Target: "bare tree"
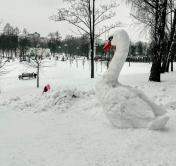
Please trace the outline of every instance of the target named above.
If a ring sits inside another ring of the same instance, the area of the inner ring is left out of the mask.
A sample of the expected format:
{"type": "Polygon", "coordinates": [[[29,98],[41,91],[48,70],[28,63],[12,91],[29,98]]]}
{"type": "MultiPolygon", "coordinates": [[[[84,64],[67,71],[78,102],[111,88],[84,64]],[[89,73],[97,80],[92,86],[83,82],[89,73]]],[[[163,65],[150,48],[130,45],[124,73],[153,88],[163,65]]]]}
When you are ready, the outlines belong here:
{"type": "MultiPolygon", "coordinates": [[[[1,54],[0,56],[0,75],[6,74],[7,73],[7,69],[6,71],[5,66],[8,61],[8,59],[7,58],[3,58],[1,54]]],[[[0,23],[1,25],[1,21],[0,23]]]]}
{"type": "Polygon", "coordinates": [[[169,66],[171,63],[171,71],[173,71],[173,60],[174,56],[176,53],[175,42],[176,44],[176,38],[174,37],[176,29],[176,10],[175,3],[176,1],[174,0],[169,0],[168,7],[168,15],[167,28],[168,38],[167,49],[167,53],[165,57],[164,56],[164,60],[162,66],[162,72],[168,72],[169,70],[169,66]]]}
{"type": "Polygon", "coordinates": [[[8,72],[5,68],[6,65],[8,61],[8,59],[0,57],[0,75],[6,74],[8,72]]]}
{"type": "Polygon", "coordinates": [[[166,33],[167,17],[167,12],[168,0],[128,0],[132,5],[136,12],[135,13],[133,16],[139,21],[148,27],[150,30],[152,45],[151,43],[152,49],[151,47],[152,59],[152,65],[149,80],[151,81],[155,81],[160,82],[161,64],[161,60],[163,56],[163,54],[164,42],[166,33]]]}
{"type": "MultiPolygon", "coordinates": [[[[176,52],[176,31],[174,31],[173,37],[171,43],[171,45],[169,47],[169,51],[166,57],[165,64],[167,65],[164,66],[163,64],[164,68],[165,66],[164,71],[168,72],[169,68],[169,64],[171,61],[171,71],[173,71],[173,58],[176,52]]],[[[164,65],[164,62],[163,63],[164,65]]]]}
{"type": "Polygon", "coordinates": [[[34,48],[33,52],[34,54],[33,56],[29,56],[30,60],[29,62],[26,62],[27,65],[31,67],[36,69],[36,72],[37,76],[36,74],[37,82],[37,88],[39,88],[39,86],[40,82],[39,84],[40,78],[40,72],[41,68],[45,67],[49,67],[48,62],[45,58],[44,60],[45,49],[41,48],[34,48]]]}
{"type": "Polygon", "coordinates": [[[114,8],[115,9],[116,9],[118,5],[116,1],[112,1],[107,5],[100,5],[98,9],[95,6],[95,0],[63,0],[68,3],[67,7],[58,9],[58,13],[50,18],[56,21],[65,21],[71,24],[76,27],[78,31],[81,35],[86,34],[89,36],[90,47],[91,57],[91,78],[94,78],[94,51],[95,39],[99,37],[99,36],[116,27],[120,26],[120,22],[113,24],[108,23],[109,26],[100,33],[99,34],[97,33],[98,27],[100,24],[101,26],[103,22],[108,21],[113,17],[115,16],[114,8]]]}

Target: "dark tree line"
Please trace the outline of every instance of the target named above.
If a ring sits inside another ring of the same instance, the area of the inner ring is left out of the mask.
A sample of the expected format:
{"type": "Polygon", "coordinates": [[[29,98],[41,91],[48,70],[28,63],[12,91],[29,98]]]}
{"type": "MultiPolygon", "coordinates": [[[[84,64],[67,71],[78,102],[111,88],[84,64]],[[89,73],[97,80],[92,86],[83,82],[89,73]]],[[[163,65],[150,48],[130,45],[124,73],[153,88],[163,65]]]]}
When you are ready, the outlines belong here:
{"type": "Polygon", "coordinates": [[[39,36],[41,35],[36,32],[33,34],[29,34],[25,28],[21,33],[17,27],[13,28],[10,24],[6,24],[3,29],[3,31],[0,35],[0,55],[2,58],[6,58],[11,59],[15,57],[19,57],[21,61],[26,60],[27,52],[30,48],[37,48],[37,47],[50,49],[51,54],[53,57],[57,53],[64,53],[69,56],[77,55],[81,56],[85,56],[89,58],[88,54],[89,52],[89,42],[87,38],[87,35],[83,35],[80,37],[76,37],[68,35],[63,39],[62,39],[61,35],[58,31],[50,33],[49,33],[47,37],[41,37],[39,36]]]}
{"type": "Polygon", "coordinates": [[[16,26],[16,28],[13,28],[10,24],[6,24],[3,29],[3,33],[0,36],[0,50],[2,54],[2,57],[11,57],[12,59],[13,53],[16,55],[16,53],[18,46],[18,38],[19,30],[16,26]]]}
{"type": "Polygon", "coordinates": [[[129,55],[127,56],[133,57],[138,56],[142,57],[147,56],[151,57],[150,56],[148,48],[148,44],[140,41],[139,42],[131,43],[129,51],[129,55]]]}
{"type": "Polygon", "coordinates": [[[88,60],[89,58],[89,42],[86,36],[86,35],[81,36],[83,37],[74,37],[69,35],[64,38],[66,39],[63,39],[61,43],[61,47],[60,51],[66,55],[67,57],[71,57],[75,55],[87,57],[88,60]]]}
{"type": "MultiPolygon", "coordinates": [[[[90,46],[90,42],[88,34],[84,34],[80,37],[76,37],[69,35],[67,35],[63,40],[61,35],[58,31],[54,32],[48,34],[47,38],[39,37],[41,36],[37,33],[32,34],[32,36],[28,33],[26,29],[25,29],[20,33],[19,29],[17,28],[13,28],[10,24],[6,24],[4,28],[3,32],[0,36],[0,54],[4,57],[8,58],[19,57],[21,61],[26,60],[27,55],[27,51],[31,48],[37,48],[37,47],[50,49],[51,55],[54,56],[58,53],[63,53],[68,57],[66,58],[75,57],[75,55],[87,57],[85,58],[89,59],[90,57],[90,51],[89,53],[90,46]]],[[[150,56],[150,50],[147,49],[147,44],[142,42],[138,42],[134,43],[131,43],[129,55],[130,57],[141,56],[150,56]]],[[[103,51],[103,49],[104,41],[100,40],[97,40],[95,44],[96,56],[95,54],[94,60],[97,60],[97,57],[104,60],[108,60],[107,61],[111,59],[113,55],[113,50],[111,50],[106,55],[103,51]]],[[[36,56],[31,54],[32,57],[36,56]]]]}

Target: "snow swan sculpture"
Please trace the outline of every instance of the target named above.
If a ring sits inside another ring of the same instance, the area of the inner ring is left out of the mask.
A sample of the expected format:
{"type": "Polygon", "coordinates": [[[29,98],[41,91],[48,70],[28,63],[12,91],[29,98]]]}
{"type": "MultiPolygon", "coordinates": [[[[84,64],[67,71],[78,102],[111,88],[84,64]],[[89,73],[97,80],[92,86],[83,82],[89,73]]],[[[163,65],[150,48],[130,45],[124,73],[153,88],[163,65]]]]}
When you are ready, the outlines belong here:
{"type": "Polygon", "coordinates": [[[123,30],[117,30],[109,39],[112,45],[116,46],[116,50],[114,54],[113,58],[107,71],[103,76],[96,86],[96,94],[108,118],[113,125],[118,128],[147,128],[155,130],[163,129],[169,119],[170,118],[166,115],[166,111],[158,105],[154,103],[142,92],[132,87],[120,84],[118,80],[119,75],[128,54],[130,42],[128,34],[123,30]]]}

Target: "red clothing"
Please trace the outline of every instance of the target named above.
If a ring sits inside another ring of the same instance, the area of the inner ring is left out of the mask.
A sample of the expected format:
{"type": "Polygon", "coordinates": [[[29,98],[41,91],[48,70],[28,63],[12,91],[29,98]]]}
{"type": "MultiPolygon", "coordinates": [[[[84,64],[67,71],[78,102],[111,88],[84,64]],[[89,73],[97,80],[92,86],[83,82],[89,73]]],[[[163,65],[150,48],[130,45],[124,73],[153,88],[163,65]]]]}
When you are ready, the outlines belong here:
{"type": "Polygon", "coordinates": [[[103,47],[104,52],[107,52],[111,47],[112,49],[111,41],[106,41],[103,47]]]}

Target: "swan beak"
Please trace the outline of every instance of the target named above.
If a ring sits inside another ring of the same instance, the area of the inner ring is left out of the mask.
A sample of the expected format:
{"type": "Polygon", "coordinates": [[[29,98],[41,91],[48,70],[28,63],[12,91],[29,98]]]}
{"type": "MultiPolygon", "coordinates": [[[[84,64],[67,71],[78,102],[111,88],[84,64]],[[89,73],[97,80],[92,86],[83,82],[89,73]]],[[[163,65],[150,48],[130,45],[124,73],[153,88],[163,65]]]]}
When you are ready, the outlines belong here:
{"type": "Polygon", "coordinates": [[[109,40],[110,41],[106,41],[103,47],[103,51],[106,52],[108,52],[109,49],[112,48],[111,41],[109,40]]]}

